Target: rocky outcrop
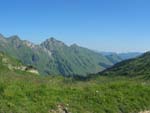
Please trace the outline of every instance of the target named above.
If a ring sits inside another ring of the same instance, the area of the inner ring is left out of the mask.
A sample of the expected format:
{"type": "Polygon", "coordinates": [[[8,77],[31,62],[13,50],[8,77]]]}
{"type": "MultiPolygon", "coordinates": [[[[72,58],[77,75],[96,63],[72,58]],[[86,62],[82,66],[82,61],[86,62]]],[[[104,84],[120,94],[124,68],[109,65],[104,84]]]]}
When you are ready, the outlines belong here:
{"type": "Polygon", "coordinates": [[[59,104],[58,106],[57,104],[57,109],[55,110],[50,110],[49,113],[72,113],[70,112],[69,112],[67,106],[66,108],[63,104],[59,104]]]}
{"type": "Polygon", "coordinates": [[[39,74],[38,70],[32,66],[27,66],[26,68],[25,66],[25,71],[36,74],[39,74]]]}
{"type": "Polygon", "coordinates": [[[2,52],[0,52],[0,62],[2,66],[6,67],[10,70],[17,70],[24,71],[36,74],[39,74],[38,70],[32,66],[28,66],[22,65],[22,63],[14,59],[9,57],[2,52]]]}

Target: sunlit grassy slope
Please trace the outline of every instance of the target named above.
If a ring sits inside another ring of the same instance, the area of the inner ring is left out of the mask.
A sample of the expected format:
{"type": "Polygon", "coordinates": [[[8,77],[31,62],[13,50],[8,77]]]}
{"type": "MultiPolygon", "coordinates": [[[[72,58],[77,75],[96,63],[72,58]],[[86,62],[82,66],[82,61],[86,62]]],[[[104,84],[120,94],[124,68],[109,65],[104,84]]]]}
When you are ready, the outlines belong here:
{"type": "Polygon", "coordinates": [[[150,85],[148,81],[140,80],[135,80],[127,78],[119,77],[115,78],[99,77],[94,80],[86,81],[76,81],[72,79],[59,77],[44,77],[29,75],[25,73],[20,72],[16,73],[8,71],[0,75],[0,112],[5,113],[47,113],[53,109],[55,110],[59,104],[63,104],[70,112],[75,113],[129,113],[131,112],[136,113],[143,110],[150,109],[150,96],[149,98],[150,90],[150,85]]]}
{"type": "Polygon", "coordinates": [[[100,72],[102,75],[113,76],[111,75],[116,76],[121,76],[136,77],[140,76],[146,79],[150,79],[150,52],[148,52],[144,54],[139,57],[132,59],[123,61],[119,63],[118,63],[110,68],[105,70],[106,71],[100,72]]]}
{"type": "Polygon", "coordinates": [[[4,65],[0,64],[1,68],[0,69],[0,113],[53,113],[52,109],[57,111],[59,105],[63,105],[69,112],[74,113],[136,113],[145,110],[150,109],[150,84],[149,80],[142,79],[136,78],[118,77],[120,76],[114,77],[105,77],[99,76],[95,78],[85,81],[78,81],[71,78],[64,78],[60,76],[48,77],[43,77],[22,71],[16,70],[10,70],[4,65]]]}

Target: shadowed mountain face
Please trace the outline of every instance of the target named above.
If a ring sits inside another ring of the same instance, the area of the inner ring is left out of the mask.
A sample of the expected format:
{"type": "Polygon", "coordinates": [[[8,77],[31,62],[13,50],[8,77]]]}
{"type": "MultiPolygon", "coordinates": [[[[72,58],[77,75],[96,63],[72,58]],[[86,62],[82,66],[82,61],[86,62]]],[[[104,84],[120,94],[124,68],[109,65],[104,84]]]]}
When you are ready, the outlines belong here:
{"type": "Polygon", "coordinates": [[[17,36],[13,36],[6,38],[2,35],[0,35],[0,51],[2,51],[10,55],[11,56],[23,61],[21,62],[27,65],[32,65],[38,69],[41,74],[46,75],[60,75],[60,74],[65,76],[84,75],[91,73],[96,73],[105,69],[111,66],[115,63],[120,61],[120,59],[116,59],[116,57],[110,57],[112,56],[107,57],[91,50],[81,47],[75,44],[70,46],[68,46],[62,42],[57,40],[53,38],[50,38],[43,42],[39,45],[36,45],[28,41],[22,40],[17,36]]]}
{"type": "Polygon", "coordinates": [[[109,76],[113,75],[126,76],[140,76],[138,75],[150,77],[150,52],[148,52],[144,54],[137,58],[132,59],[120,62],[108,69],[107,69],[100,74],[107,75],[111,75],[109,76]]]}
{"type": "Polygon", "coordinates": [[[118,54],[114,53],[107,55],[104,56],[115,64],[116,62],[117,64],[119,60],[119,62],[123,60],[122,59],[118,54]]]}

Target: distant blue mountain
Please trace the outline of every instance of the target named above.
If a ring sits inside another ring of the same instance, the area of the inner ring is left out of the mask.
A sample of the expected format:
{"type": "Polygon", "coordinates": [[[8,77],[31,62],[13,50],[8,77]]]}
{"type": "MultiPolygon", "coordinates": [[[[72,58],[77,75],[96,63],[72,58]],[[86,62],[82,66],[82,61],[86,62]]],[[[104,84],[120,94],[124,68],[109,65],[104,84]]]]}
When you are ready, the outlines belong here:
{"type": "Polygon", "coordinates": [[[143,54],[144,53],[136,52],[130,52],[126,53],[122,53],[118,54],[120,58],[122,58],[123,60],[132,59],[130,58],[135,58],[143,54]]]}
{"type": "Polygon", "coordinates": [[[125,60],[135,58],[143,54],[144,53],[138,52],[134,52],[122,53],[108,52],[99,52],[102,54],[107,57],[111,56],[115,56],[119,59],[120,57],[121,60],[125,60]]]}

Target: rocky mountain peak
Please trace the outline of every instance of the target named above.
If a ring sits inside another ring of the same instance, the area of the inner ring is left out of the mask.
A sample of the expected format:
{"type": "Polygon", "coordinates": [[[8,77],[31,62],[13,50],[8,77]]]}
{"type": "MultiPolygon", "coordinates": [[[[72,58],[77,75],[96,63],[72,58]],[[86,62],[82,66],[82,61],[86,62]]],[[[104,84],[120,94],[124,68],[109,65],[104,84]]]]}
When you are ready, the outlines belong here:
{"type": "Polygon", "coordinates": [[[6,44],[6,40],[5,38],[1,33],[0,35],[0,40],[1,42],[5,42],[6,44]]]}
{"type": "Polygon", "coordinates": [[[58,47],[68,46],[64,44],[66,43],[60,42],[62,41],[57,40],[53,37],[52,37],[48,39],[42,43],[41,42],[41,46],[46,48],[50,50],[55,48],[58,47]]]}
{"type": "Polygon", "coordinates": [[[29,41],[25,40],[23,42],[27,47],[34,48],[36,47],[36,45],[29,41]]]}
{"type": "Polygon", "coordinates": [[[14,36],[8,37],[7,40],[8,42],[13,44],[14,47],[19,48],[22,46],[22,40],[18,37],[20,36],[15,35],[14,36]]]}
{"type": "Polygon", "coordinates": [[[20,41],[20,39],[18,35],[14,35],[9,37],[8,36],[8,40],[15,41],[20,41]]]}
{"type": "Polygon", "coordinates": [[[48,39],[44,42],[47,42],[51,44],[59,44],[66,45],[64,43],[58,40],[57,40],[53,37],[52,37],[48,39]]]}

